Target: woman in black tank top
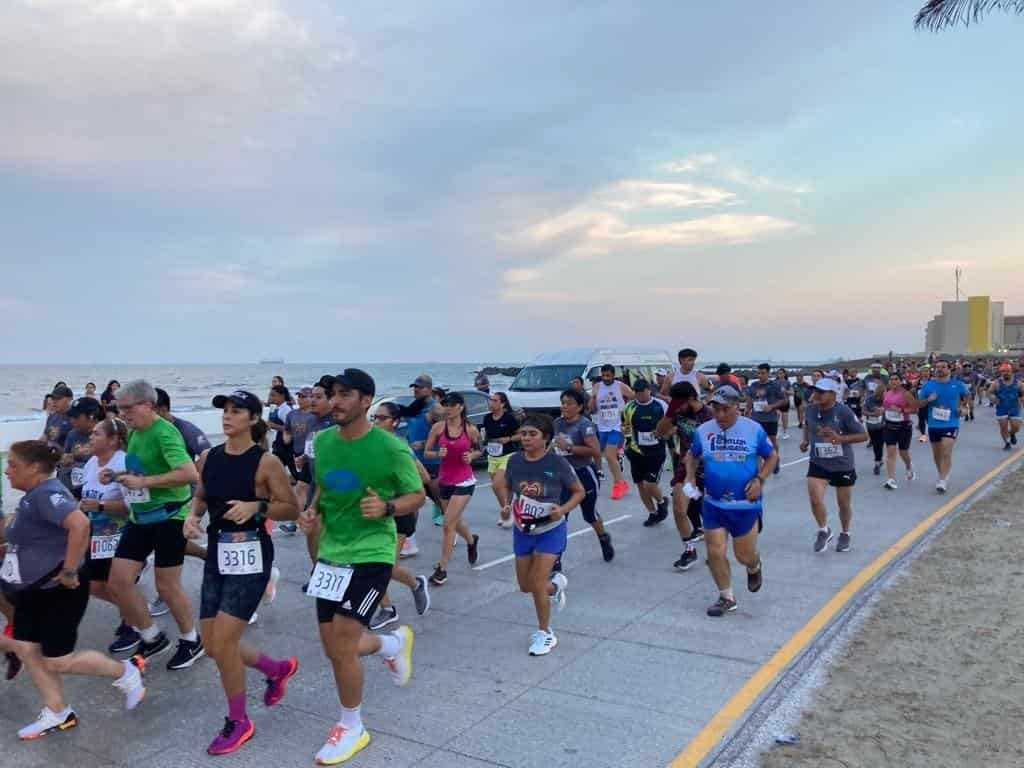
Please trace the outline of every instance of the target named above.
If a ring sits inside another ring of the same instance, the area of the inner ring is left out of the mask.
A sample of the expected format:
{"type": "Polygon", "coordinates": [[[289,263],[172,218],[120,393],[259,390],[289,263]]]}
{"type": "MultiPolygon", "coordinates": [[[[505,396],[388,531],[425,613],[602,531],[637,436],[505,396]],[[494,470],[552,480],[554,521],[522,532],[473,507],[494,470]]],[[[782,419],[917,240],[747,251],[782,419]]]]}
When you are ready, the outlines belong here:
{"type": "Polygon", "coordinates": [[[254,728],[245,708],[246,666],[260,670],[268,680],[264,701],[270,707],[284,697],[287,680],[297,671],[297,659],[272,659],[240,641],[243,632],[265,594],[272,600],[272,579],[274,550],[266,525],[267,520],[296,520],[299,509],[282,463],[261,447],[268,427],[261,419],[262,405],[254,394],[239,390],[228,396],[214,397],[213,406],[224,410],[223,427],[227,442],[203,452],[198,463],[200,479],[183,532],[190,539],[201,535],[199,524],[205,513],[209,512],[208,549],[201,594],[200,623],[206,651],[216,662],[229,707],[224,726],[208,748],[209,754],[226,754],[236,750],[254,735],[254,728]]]}

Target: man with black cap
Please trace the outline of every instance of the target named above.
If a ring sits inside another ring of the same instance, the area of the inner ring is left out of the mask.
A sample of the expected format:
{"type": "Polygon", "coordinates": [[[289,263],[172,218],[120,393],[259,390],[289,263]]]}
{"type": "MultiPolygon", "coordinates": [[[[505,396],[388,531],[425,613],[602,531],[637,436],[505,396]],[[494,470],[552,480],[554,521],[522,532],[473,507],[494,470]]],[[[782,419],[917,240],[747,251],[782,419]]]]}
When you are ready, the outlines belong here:
{"type": "Polygon", "coordinates": [[[53,412],[47,417],[45,427],[41,439],[63,451],[67,436],[72,427],[67,413],[71,406],[74,392],[65,384],[59,383],[50,394],[50,404],[53,412]]]}
{"type": "Polygon", "coordinates": [[[852,519],[852,494],[856,479],[855,462],[852,445],[869,440],[867,431],[850,408],[836,400],[840,387],[839,383],[829,378],[823,378],[814,384],[815,398],[806,410],[804,433],[800,448],[802,452],[811,451],[806,481],[811,510],[818,527],[814,548],[815,553],[824,552],[833,538],[833,530],[828,526],[825,497],[827,486],[835,487],[839,513],[841,529],[835,552],[847,552],[851,547],[850,530],[852,519]]]}
{"type": "MultiPolygon", "coordinates": [[[[727,384],[716,389],[710,400],[714,418],[698,427],[685,458],[688,478],[697,478],[697,461],[703,462],[705,494],[702,510],[709,568],[720,593],[719,599],[707,608],[708,616],[719,617],[736,609],[737,603],[731,584],[730,568],[726,553],[728,537],[732,535],[734,556],[747,570],[747,584],[749,592],[757,592],[762,586],[762,565],[758,547],[758,537],[762,515],[762,486],[770,476],[779,456],[763,428],[756,421],[739,415],[740,392],[727,384]]],[[[701,493],[689,480],[684,486],[684,492],[691,499],[701,498],[701,493]]]]}
{"type": "MultiPolygon", "coordinates": [[[[437,480],[441,462],[440,458],[426,458],[424,451],[432,425],[429,415],[438,402],[433,395],[433,383],[430,374],[422,373],[410,385],[414,399],[412,403],[400,408],[400,416],[407,422],[406,438],[418,459],[431,477],[430,488],[432,497],[437,500],[440,496],[440,488],[437,480]]],[[[435,502],[432,516],[434,524],[440,526],[443,522],[443,513],[435,502]]]]}
{"type": "Polygon", "coordinates": [[[488,376],[481,372],[476,375],[474,382],[474,387],[476,390],[486,394],[490,394],[490,384],[488,376]]]}
{"type": "Polygon", "coordinates": [[[72,428],[67,435],[63,449],[64,453],[58,473],[58,478],[72,493],[76,498],[80,498],[82,487],[84,483],[84,468],[92,453],[90,442],[92,428],[104,417],[104,411],[98,401],[92,398],[82,397],[73,402],[67,412],[72,428]]]}
{"type": "Polygon", "coordinates": [[[317,488],[311,505],[300,514],[300,527],[307,532],[322,520],[316,565],[306,592],[315,599],[322,644],[333,669],[341,705],[341,715],[315,759],[318,764],[335,764],[348,760],[371,741],[361,719],[363,672],[360,656],[380,655],[395,685],[407,685],[411,675],[413,632],[404,625],[392,634],[371,634],[367,628],[388,585],[394,563],[397,537],[394,517],[415,513],[425,499],[421,477],[407,448],[396,436],[372,426],[366,415],[375,395],[375,380],[362,370],[349,368],[335,378],[331,403],[337,427],[319,432],[315,439],[314,481],[317,488]]]}

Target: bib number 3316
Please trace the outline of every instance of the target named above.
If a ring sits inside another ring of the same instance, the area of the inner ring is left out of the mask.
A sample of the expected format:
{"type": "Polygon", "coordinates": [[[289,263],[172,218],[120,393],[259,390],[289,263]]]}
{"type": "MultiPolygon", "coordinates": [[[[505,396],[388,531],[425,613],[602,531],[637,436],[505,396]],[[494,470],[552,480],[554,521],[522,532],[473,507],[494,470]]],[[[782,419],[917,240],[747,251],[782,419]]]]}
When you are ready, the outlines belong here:
{"type": "Polygon", "coordinates": [[[349,567],[329,564],[324,562],[317,562],[306,591],[307,595],[335,602],[341,602],[347,590],[353,575],[353,569],[349,567]]]}
{"type": "Polygon", "coordinates": [[[263,561],[261,544],[256,533],[251,531],[242,533],[220,533],[218,540],[218,567],[220,575],[246,575],[259,574],[263,572],[263,561]]]}

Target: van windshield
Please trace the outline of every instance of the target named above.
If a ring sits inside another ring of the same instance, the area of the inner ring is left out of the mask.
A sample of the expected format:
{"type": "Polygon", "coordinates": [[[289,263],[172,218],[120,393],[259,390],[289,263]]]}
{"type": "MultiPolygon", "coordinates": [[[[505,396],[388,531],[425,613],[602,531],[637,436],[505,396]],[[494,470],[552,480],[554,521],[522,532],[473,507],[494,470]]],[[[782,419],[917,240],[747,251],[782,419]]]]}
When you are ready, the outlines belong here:
{"type": "Polygon", "coordinates": [[[510,387],[510,391],[562,391],[569,387],[572,379],[579,375],[584,365],[543,365],[525,367],[517,376],[510,387]]]}

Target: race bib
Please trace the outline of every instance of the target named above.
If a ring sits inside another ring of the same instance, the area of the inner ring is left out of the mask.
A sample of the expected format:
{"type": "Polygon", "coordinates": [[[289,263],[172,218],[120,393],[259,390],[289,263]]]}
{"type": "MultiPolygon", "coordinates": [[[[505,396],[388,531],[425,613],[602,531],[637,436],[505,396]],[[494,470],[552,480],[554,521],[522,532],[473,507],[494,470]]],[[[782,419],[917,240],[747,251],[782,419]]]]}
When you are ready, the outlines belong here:
{"type": "Polygon", "coordinates": [[[0,580],[12,584],[21,584],[20,566],[17,553],[13,547],[9,547],[2,564],[0,567],[0,580]]]}
{"type": "Polygon", "coordinates": [[[551,512],[555,505],[551,503],[540,502],[525,496],[516,494],[512,504],[512,510],[517,522],[522,526],[550,517],[551,512]]]}
{"type": "Polygon", "coordinates": [[[870,425],[878,425],[882,423],[882,416],[878,415],[879,416],[866,416],[865,419],[866,423],[870,425]]]}
{"type": "Polygon", "coordinates": [[[74,487],[78,488],[84,485],[84,469],[80,467],[73,467],[71,470],[71,483],[74,487]]]}
{"type": "Polygon", "coordinates": [[[333,565],[318,561],[312,574],[306,592],[309,596],[341,603],[353,575],[353,569],[349,567],[333,565]]]}
{"type": "Polygon", "coordinates": [[[145,504],[151,502],[150,489],[144,488],[132,489],[122,486],[124,501],[129,504],[145,504]]]}
{"type": "Polygon", "coordinates": [[[636,436],[638,445],[643,446],[655,446],[659,443],[656,433],[652,432],[637,432],[636,436]]]}
{"type": "Polygon", "coordinates": [[[904,421],[904,415],[902,411],[894,410],[890,410],[888,409],[884,411],[885,419],[889,421],[900,422],[904,421]]]}
{"type": "Polygon", "coordinates": [[[609,423],[620,421],[620,413],[617,405],[611,405],[609,406],[603,406],[599,408],[599,417],[602,422],[609,423]]]}
{"type": "Polygon", "coordinates": [[[255,531],[231,533],[220,533],[218,537],[217,555],[219,574],[224,575],[248,575],[259,574],[263,572],[263,561],[261,544],[255,531]]]}
{"type": "Polygon", "coordinates": [[[488,442],[486,447],[488,456],[493,457],[500,457],[503,455],[504,447],[501,443],[495,442],[488,442]]]}
{"type": "Polygon", "coordinates": [[[824,459],[835,459],[843,457],[843,446],[841,445],[829,443],[815,443],[815,450],[818,457],[824,459]]]}
{"type": "Polygon", "coordinates": [[[861,394],[859,390],[849,390],[847,396],[848,399],[852,400],[856,399],[860,399],[861,394]]]}
{"type": "Polygon", "coordinates": [[[90,558],[93,560],[106,560],[113,559],[121,536],[120,532],[109,535],[92,535],[90,545],[90,558]]]}
{"type": "Polygon", "coordinates": [[[951,409],[942,407],[933,407],[931,413],[932,418],[937,421],[949,421],[951,418],[951,409]]]}
{"type": "Polygon", "coordinates": [[[767,412],[768,408],[768,402],[765,400],[754,400],[753,403],[753,408],[754,412],[762,413],[767,412]]]}

